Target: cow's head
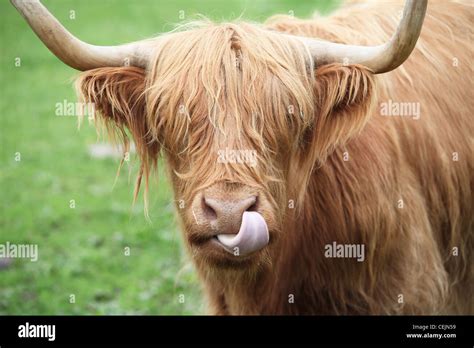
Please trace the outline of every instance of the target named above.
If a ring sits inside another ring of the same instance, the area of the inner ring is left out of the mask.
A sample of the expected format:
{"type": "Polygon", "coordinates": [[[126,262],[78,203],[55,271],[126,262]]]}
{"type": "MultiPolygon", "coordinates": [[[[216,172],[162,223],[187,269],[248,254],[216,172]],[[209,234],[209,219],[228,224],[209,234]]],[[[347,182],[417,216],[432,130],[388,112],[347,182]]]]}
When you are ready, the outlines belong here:
{"type": "Polygon", "coordinates": [[[284,221],[291,208],[301,206],[309,178],[314,167],[324,160],[330,150],[346,141],[361,129],[368,117],[373,98],[373,74],[390,71],[402,63],[412,51],[421,28],[426,1],[408,1],[402,22],[392,40],[383,46],[367,47],[343,45],[285,34],[247,23],[221,24],[203,23],[153,39],[116,47],[92,46],[78,40],[65,30],[39,2],[14,0],[14,4],[24,15],[37,34],[53,52],[67,64],[84,72],[77,81],[77,88],[84,101],[95,103],[103,121],[123,139],[127,139],[127,131],[132,136],[142,163],[139,181],[143,178],[147,181],[160,153],[164,154],[172,181],[176,203],[184,228],[185,239],[196,261],[209,263],[216,266],[241,270],[271,262],[272,250],[284,233],[284,221]]]}

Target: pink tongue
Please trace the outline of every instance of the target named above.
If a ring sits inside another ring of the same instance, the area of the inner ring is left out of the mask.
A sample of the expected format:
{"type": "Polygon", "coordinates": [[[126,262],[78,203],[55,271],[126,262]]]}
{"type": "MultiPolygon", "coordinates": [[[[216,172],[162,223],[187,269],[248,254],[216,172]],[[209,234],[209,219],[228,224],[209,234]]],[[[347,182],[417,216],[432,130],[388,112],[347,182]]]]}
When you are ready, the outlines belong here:
{"type": "Polygon", "coordinates": [[[226,247],[227,250],[237,256],[242,255],[246,255],[261,249],[269,243],[269,234],[266,222],[260,214],[256,212],[243,212],[242,223],[238,234],[223,234],[217,235],[219,242],[226,247]]]}

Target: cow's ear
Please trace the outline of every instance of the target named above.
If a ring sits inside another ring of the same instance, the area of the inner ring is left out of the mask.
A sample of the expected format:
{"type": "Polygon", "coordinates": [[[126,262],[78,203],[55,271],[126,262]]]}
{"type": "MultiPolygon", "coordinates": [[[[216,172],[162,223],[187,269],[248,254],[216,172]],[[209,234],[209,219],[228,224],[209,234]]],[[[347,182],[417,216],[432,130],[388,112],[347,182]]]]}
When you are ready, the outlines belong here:
{"type": "Polygon", "coordinates": [[[322,162],[337,147],[342,146],[361,131],[369,118],[375,102],[375,84],[373,74],[364,67],[355,65],[345,66],[339,64],[323,65],[315,71],[315,81],[314,94],[316,102],[314,127],[311,132],[310,141],[317,161],[322,162]]]}
{"type": "Polygon", "coordinates": [[[375,80],[372,73],[364,67],[356,65],[346,66],[339,64],[330,64],[319,67],[315,72],[314,87],[314,111],[312,127],[308,127],[301,143],[302,147],[291,164],[297,168],[291,168],[290,172],[297,172],[302,174],[292,178],[293,185],[290,187],[297,187],[295,194],[300,201],[304,200],[308,183],[315,168],[321,166],[336,148],[341,147],[353,138],[363,129],[371,115],[375,102],[375,80]]]}
{"type": "Polygon", "coordinates": [[[80,101],[87,103],[93,103],[96,120],[103,123],[112,135],[116,136],[128,147],[128,129],[135,143],[137,152],[141,159],[143,164],[147,165],[150,161],[155,161],[158,156],[159,148],[156,142],[151,139],[148,131],[146,115],[146,102],[144,93],[146,84],[145,73],[143,69],[132,67],[115,67],[111,68],[100,68],[87,71],[80,74],[76,81],[76,88],[80,101]]]}
{"type": "Polygon", "coordinates": [[[80,74],[76,81],[75,85],[79,100],[84,103],[92,103],[97,121],[102,122],[110,129],[117,131],[121,136],[125,136],[125,128],[129,129],[134,138],[143,136],[146,118],[144,113],[145,103],[144,97],[145,81],[144,70],[132,67],[117,67],[115,68],[100,68],[87,71],[80,74]]]}
{"type": "Polygon", "coordinates": [[[146,100],[145,95],[146,81],[144,69],[132,67],[115,67],[113,68],[100,68],[87,71],[79,75],[76,81],[76,88],[80,101],[93,104],[95,111],[95,120],[105,125],[109,134],[123,143],[124,151],[128,151],[129,143],[128,133],[132,136],[137,153],[140,159],[140,170],[136,181],[134,198],[136,199],[141,185],[142,178],[145,178],[145,190],[144,194],[145,212],[147,212],[147,198],[148,178],[151,169],[156,166],[160,148],[159,142],[152,138],[148,129],[146,113],[146,100]]]}

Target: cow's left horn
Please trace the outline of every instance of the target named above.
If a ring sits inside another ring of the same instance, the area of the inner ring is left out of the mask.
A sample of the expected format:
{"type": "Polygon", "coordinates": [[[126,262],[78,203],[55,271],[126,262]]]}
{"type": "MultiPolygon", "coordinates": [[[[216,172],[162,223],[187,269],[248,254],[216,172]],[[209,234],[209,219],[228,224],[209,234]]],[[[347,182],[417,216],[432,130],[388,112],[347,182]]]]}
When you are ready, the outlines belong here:
{"type": "Polygon", "coordinates": [[[146,68],[151,54],[151,42],[147,40],[116,46],[97,46],[86,43],[73,36],[38,0],[11,0],[11,2],[27,21],[33,30],[50,51],[65,63],[73,68],[83,71],[101,67],[123,66],[128,65],[146,68]]]}
{"type": "Polygon", "coordinates": [[[336,62],[352,64],[360,64],[365,66],[372,70],[376,74],[388,72],[395,69],[405,61],[409,56],[414,48],[421,31],[422,26],[427,6],[427,0],[407,0],[403,12],[403,17],[397,28],[396,32],[387,43],[377,46],[362,46],[338,44],[304,37],[298,37],[306,44],[315,60],[315,65],[321,65],[336,62]]]}

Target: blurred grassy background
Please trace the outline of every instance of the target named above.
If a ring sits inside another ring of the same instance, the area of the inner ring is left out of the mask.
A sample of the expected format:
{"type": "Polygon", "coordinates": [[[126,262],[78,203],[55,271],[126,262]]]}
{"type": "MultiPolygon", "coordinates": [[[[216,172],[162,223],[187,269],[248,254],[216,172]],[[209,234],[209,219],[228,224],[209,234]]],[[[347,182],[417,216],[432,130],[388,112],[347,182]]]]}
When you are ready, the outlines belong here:
{"type": "MultiPolygon", "coordinates": [[[[44,47],[9,2],[0,1],[1,49],[0,88],[1,140],[1,200],[0,243],[38,244],[39,258],[37,262],[22,259],[0,260],[0,314],[195,314],[206,313],[200,287],[190,261],[185,254],[173,209],[172,193],[163,174],[159,182],[152,185],[150,193],[150,223],[145,219],[141,200],[132,208],[133,180],[137,164],[132,157],[129,167],[125,166],[114,187],[118,159],[92,159],[87,148],[97,142],[96,131],[86,121],[79,132],[76,117],[55,117],[56,103],[76,101],[71,82],[77,72],[65,66],[44,47]],[[15,58],[21,58],[21,66],[15,67],[15,58]],[[124,254],[125,247],[130,247],[130,257],[124,254]],[[75,209],[70,208],[70,200],[75,200],[75,209]],[[14,161],[17,153],[21,155],[21,161],[14,161]],[[72,293],[76,303],[69,303],[72,293]],[[184,302],[179,299],[184,294],[184,302]]],[[[43,0],[43,2],[62,23],[82,40],[97,44],[116,44],[148,37],[173,28],[173,24],[194,18],[199,13],[218,21],[235,19],[241,15],[246,19],[261,21],[274,14],[294,13],[298,17],[310,17],[313,11],[327,12],[336,7],[338,0],[199,0],[136,1],[114,0],[92,1],[43,0]],[[74,10],[75,20],[69,17],[74,10]]]]}

